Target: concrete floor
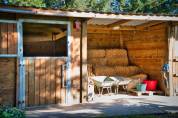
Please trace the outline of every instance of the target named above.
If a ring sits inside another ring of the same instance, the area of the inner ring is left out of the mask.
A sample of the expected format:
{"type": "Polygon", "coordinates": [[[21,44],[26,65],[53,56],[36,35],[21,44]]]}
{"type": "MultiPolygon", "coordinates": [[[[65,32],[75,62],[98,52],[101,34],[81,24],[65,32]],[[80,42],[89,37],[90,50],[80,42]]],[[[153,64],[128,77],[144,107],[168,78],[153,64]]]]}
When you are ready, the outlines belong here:
{"type": "Polygon", "coordinates": [[[155,96],[135,96],[125,95],[119,94],[121,95],[114,95],[108,96],[110,95],[99,96],[101,97],[96,96],[93,102],[80,104],[70,106],[52,105],[43,107],[35,108],[31,108],[26,111],[27,117],[28,118],[67,118],[71,117],[72,118],[76,118],[80,117],[81,118],[101,116],[112,116],[123,115],[144,114],[158,114],[171,112],[172,113],[178,113],[178,97],[155,96]]]}

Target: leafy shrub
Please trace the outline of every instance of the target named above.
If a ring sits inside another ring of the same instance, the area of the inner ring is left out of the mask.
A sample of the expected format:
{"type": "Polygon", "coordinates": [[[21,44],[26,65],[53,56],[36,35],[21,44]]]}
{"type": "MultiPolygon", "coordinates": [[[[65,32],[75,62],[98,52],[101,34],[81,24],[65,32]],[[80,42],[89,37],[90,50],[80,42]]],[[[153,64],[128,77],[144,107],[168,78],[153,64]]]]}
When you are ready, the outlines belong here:
{"type": "Polygon", "coordinates": [[[24,111],[18,109],[14,107],[4,106],[0,106],[0,118],[25,118],[25,114],[24,111]]]}

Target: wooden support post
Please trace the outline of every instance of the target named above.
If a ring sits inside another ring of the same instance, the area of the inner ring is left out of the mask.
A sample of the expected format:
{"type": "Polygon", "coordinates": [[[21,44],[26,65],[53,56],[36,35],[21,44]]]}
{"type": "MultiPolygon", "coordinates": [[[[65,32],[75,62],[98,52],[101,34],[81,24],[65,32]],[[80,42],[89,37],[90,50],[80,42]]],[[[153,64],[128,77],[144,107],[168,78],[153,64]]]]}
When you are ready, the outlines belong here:
{"type": "Polygon", "coordinates": [[[25,68],[24,64],[25,64],[23,57],[23,35],[22,31],[23,31],[22,25],[22,21],[20,19],[17,24],[18,38],[18,65],[19,73],[18,71],[19,76],[18,74],[19,80],[19,84],[18,91],[19,89],[18,96],[18,107],[21,108],[21,109],[25,107],[25,68]]]}
{"type": "Polygon", "coordinates": [[[88,89],[87,91],[88,87],[88,83],[87,70],[87,21],[82,21],[82,29],[81,33],[82,31],[81,38],[81,59],[82,57],[81,62],[81,98],[80,102],[86,102],[87,100],[88,89]]]}
{"type": "Polygon", "coordinates": [[[169,54],[169,95],[172,96],[173,96],[174,92],[173,91],[173,44],[175,39],[174,38],[174,26],[173,28],[172,24],[169,25],[168,34],[168,40],[169,54]]]}
{"type": "Polygon", "coordinates": [[[67,49],[68,53],[67,56],[66,71],[66,99],[65,103],[67,104],[71,104],[72,100],[71,91],[71,37],[72,39],[71,33],[71,29],[72,25],[71,27],[71,22],[68,22],[67,27],[67,49]]]}

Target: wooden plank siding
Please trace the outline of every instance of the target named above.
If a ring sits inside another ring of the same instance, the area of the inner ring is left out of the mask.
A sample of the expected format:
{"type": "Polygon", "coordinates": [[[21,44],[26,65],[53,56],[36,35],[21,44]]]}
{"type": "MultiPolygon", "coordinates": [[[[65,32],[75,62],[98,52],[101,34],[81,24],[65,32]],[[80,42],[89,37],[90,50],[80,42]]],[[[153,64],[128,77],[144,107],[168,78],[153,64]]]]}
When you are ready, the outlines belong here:
{"type": "MultiPolygon", "coordinates": [[[[15,106],[17,103],[17,98],[16,93],[18,82],[17,84],[18,79],[17,74],[17,59],[15,58],[0,58],[0,104],[6,105],[10,105],[15,106]]],[[[17,54],[17,29],[16,24],[12,23],[0,23],[0,55],[15,54],[17,54]]]]}
{"type": "Polygon", "coordinates": [[[63,95],[61,90],[62,90],[61,82],[62,76],[62,65],[66,64],[65,63],[63,60],[54,58],[46,58],[42,59],[38,58],[27,58],[29,57],[25,58],[26,62],[25,68],[26,74],[26,106],[34,106],[43,105],[60,103],[62,102],[61,100],[64,95],[63,95]]]}
{"type": "Polygon", "coordinates": [[[16,104],[16,78],[17,80],[16,75],[16,59],[14,58],[0,58],[0,104],[6,105],[10,105],[15,106],[16,104]]]}
{"type": "Polygon", "coordinates": [[[16,54],[17,52],[17,31],[16,24],[8,23],[0,23],[0,54],[16,54]]]}

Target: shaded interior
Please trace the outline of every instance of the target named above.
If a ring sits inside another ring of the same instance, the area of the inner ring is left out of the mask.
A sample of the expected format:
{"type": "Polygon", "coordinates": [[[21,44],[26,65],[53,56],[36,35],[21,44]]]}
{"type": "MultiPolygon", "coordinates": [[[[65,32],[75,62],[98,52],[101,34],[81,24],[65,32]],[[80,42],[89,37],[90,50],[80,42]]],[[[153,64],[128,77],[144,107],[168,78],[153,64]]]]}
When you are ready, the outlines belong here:
{"type": "Polygon", "coordinates": [[[37,56],[66,56],[67,54],[67,42],[66,44],[67,38],[67,26],[65,25],[42,24],[30,23],[24,23],[23,32],[23,36],[24,56],[30,57],[37,56]]]}
{"type": "Polygon", "coordinates": [[[125,20],[114,20],[112,21],[108,20],[104,20],[96,19],[94,20],[90,20],[88,23],[88,64],[92,66],[92,72],[94,75],[101,76],[105,75],[106,76],[122,76],[131,77],[135,75],[143,73],[147,75],[147,79],[153,80],[158,80],[158,89],[164,91],[165,89],[164,79],[161,73],[163,64],[167,63],[168,53],[168,41],[167,30],[168,26],[166,22],[156,21],[147,21],[125,20]],[[135,69],[131,70],[130,67],[138,67],[140,70],[135,69]]]}

